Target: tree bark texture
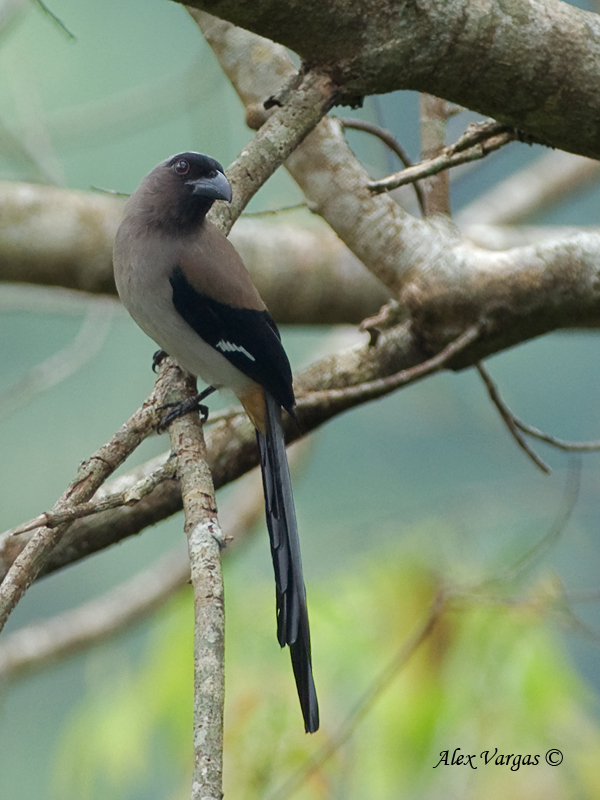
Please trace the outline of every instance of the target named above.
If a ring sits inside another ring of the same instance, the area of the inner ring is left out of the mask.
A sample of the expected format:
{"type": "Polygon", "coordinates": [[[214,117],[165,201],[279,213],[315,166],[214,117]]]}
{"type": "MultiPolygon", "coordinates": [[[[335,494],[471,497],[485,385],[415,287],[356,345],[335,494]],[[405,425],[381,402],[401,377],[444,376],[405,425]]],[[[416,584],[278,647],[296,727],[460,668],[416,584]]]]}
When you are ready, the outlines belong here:
{"type": "Polygon", "coordinates": [[[409,89],[430,93],[514,126],[542,143],[596,158],[600,157],[600,96],[596,89],[600,82],[600,17],[557,0],[342,0],[290,0],[258,0],[248,3],[237,0],[194,0],[187,4],[293,49],[308,65],[328,73],[341,88],[341,100],[355,104],[366,95],[409,89]]]}

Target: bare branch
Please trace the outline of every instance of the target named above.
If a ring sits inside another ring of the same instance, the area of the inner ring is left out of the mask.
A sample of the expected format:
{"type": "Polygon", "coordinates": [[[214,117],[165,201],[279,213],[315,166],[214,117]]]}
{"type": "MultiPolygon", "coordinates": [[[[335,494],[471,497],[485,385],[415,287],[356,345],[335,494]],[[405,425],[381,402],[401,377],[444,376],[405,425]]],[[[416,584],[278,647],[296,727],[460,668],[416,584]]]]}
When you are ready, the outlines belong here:
{"type": "MultiPolygon", "coordinates": [[[[224,601],[220,551],[225,542],[217,517],[215,496],[200,419],[197,415],[189,414],[174,421],[169,428],[172,449],[176,455],[185,516],[185,530],[188,542],[195,615],[194,640],[194,710],[193,733],[194,761],[191,795],[192,800],[222,800],[223,715],[224,709],[224,601]]],[[[196,394],[196,381],[178,370],[176,375],[171,375],[172,401],[181,401],[196,394]]]]}
{"type": "MultiPolygon", "coordinates": [[[[412,162],[403,148],[390,131],[374,124],[360,119],[350,118],[340,118],[340,122],[345,129],[353,129],[363,131],[371,134],[377,137],[386,144],[389,149],[396,154],[405,167],[409,168],[413,166],[412,162]]],[[[423,190],[416,179],[413,184],[419,207],[423,216],[426,214],[425,207],[425,200],[423,194],[423,190]]]]}
{"type": "Polygon", "coordinates": [[[508,428],[519,444],[543,471],[549,473],[550,469],[529,447],[520,435],[520,431],[565,452],[591,452],[600,450],[600,440],[595,440],[584,442],[567,441],[543,432],[519,419],[508,407],[500,395],[496,384],[483,364],[476,364],[477,369],[484,382],[492,400],[497,407],[508,428]]]}
{"type": "Polygon", "coordinates": [[[482,329],[482,325],[473,325],[449,344],[435,356],[412,367],[391,375],[363,383],[351,385],[341,389],[330,389],[312,392],[306,396],[300,395],[297,400],[298,411],[303,414],[308,413],[316,406],[328,405],[333,410],[339,411],[341,406],[347,409],[364,402],[384,396],[401,387],[417,381],[440,370],[457,355],[474,343],[480,336],[482,329]]]}
{"type": "Polygon", "coordinates": [[[372,123],[358,118],[341,117],[339,120],[344,129],[353,129],[369,133],[375,136],[385,143],[387,147],[396,154],[405,167],[411,167],[413,164],[405,150],[390,131],[372,123]]]}
{"type": "Polygon", "coordinates": [[[551,469],[548,464],[541,459],[529,446],[523,437],[520,433],[514,416],[502,399],[493,380],[482,363],[478,363],[476,367],[487,389],[491,399],[498,410],[509,431],[519,446],[528,456],[533,462],[538,467],[547,474],[551,473],[551,469]]]}
{"type": "Polygon", "coordinates": [[[373,181],[368,184],[370,189],[377,193],[393,190],[403,185],[440,173],[458,165],[483,158],[489,154],[516,139],[516,133],[514,129],[507,130],[507,126],[497,122],[472,124],[456,143],[447,147],[438,155],[378,181],[373,181]]]}
{"type": "Polygon", "coordinates": [[[258,211],[244,211],[241,216],[245,218],[271,216],[275,216],[285,212],[298,210],[309,207],[305,201],[299,203],[280,207],[273,209],[266,209],[258,211]]]}
{"type": "Polygon", "coordinates": [[[600,440],[595,440],[580,442],[563,440],[546,433],[524,422],[518,418],[513,416],[515,425],[523,432],[539,440],[547,443],[558,449],[568,452],[590,452],[600,450],[600,440]]]}

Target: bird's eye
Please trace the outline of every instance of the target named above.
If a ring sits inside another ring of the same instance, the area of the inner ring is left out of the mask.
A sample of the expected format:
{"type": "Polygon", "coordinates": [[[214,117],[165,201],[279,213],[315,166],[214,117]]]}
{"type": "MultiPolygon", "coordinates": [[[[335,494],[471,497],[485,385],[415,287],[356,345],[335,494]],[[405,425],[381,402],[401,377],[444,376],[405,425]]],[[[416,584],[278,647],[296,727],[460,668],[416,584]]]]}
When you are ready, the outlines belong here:
{"type": "Polygon", "coordinates": [[[188,161],[184,159],[180,159],[175,163],[174,168],[178,175],[186,175],[190,170],[190,166],[188,161]]]}

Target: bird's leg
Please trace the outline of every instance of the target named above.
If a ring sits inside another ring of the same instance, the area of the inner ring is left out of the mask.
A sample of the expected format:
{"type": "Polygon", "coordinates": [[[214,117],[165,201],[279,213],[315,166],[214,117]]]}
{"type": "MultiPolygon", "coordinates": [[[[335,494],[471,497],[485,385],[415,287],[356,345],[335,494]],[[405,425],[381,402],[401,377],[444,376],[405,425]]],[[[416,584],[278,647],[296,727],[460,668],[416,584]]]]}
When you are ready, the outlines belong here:
{"type": "Polygon", "coordinates": [[[199,411],[201,417],[201,421],[204,423],[208,417],[209,411],[208,407],[200,402],[214,392],[217,389],[211,385],[197,395],[177,403],[166,403],[159,408],[170,408],[157,427],[157,431],[160,433],[166,430],[173,421],[195,410],[199,411]]]}
{"type": "Polygon", "coordinates": [[[153,372],[156,372],[159,366],[163,359],[167,357],[168,355],[164,350],[160,349],[153,354],[152,363],[152,368],[153,372]]]}

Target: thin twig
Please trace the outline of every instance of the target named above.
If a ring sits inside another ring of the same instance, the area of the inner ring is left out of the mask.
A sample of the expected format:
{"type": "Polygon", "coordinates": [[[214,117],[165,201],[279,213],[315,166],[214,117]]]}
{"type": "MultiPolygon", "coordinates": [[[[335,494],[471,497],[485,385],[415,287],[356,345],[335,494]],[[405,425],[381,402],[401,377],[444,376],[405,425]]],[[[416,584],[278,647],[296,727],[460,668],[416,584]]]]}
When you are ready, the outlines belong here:
{"type": "Polygon", "coordinates": [[[600,440],[593,440],[580,442],[563,440],[546,433],[524,422],[517,417],[513,416],[515,424],[520,430],[537,439],[545,442],[553,446],[558,449],[568,452],[588,452],[600,450],[600,440]]]}
{"type": "Polygon", "coordinates": [[[307,201],[303,201],[292,205],[285,206],[275,209],[268,209],[260,211],[245,211],[239,216],[246,217],[256,217],[274,215],[281,213],[309,207],[307,201]]]}
{"type": "MultiPolygon", "coordinates": [[[[592,440],[579,442],[564,440],[544,432],[518,418],[508,407],[500,395],[496,385],[484,366],[480,363],[477,367],[494,401],[504,418],[503,409],[509,417],[514,427],[526,434],[565,452],[591,452],[600,450],[600,440],[592,440]],[[492,389],[495,394],[492,396],[492,389]]],[[[511,431],[517,438],[518,432],[511,431]]]]}
{"type": "Polygon", "coordinates": [[[59,525],[99,513],[111,509],[127,505],[134,505],[154,490],[158,484],[165,480],[173,479],[176,474],[175,460],[171,457],[167,462],[140,480],[133,486],[123,491],[111,494],[97,501],[86,502],[61,510],[44,512],[35,518],[12,529],[10,533],[14,536],[45,526],[52,529],[59,525]]]}
{"type": "Polygon", "coordinates": [[[385,143],[398,157],[405,167],[412,167],[413,163],[400,143],[398,142],[390,131],[372,123],[359,119],[343,117],[338,119],[344,128],[354,129],[369,133],[375,136],[385,143]]]}
{"type": "Polygon", "coordinates": [[[106,188],[94,185],[90,185],[90,190],[99,193],[117,197],[122,197],[127,198],[131,196],[130,193],[124,192],[118,190],[106,188]]]}
{"type": "Polygon", "coordinates": [[[41,0],[34,0],[40,8],[66,35],[69,39],[75,41],[77,37],[69,30],[64,22],[41,0]]]}
{"type": "Polygon", "coordinates": [[[378,181],[374,181],[368,184],[369,188],[376,193],[386,192],[416,180],[430,176],[464,163],[480,159],[518,138],[515,130],[498,122],[471,125],[455,144],[447,147],[440,155],[378,181]]]}
{"type": "Polygon", "coordinates": [[[470,327],[433,357],[414,366],[389,376],[358,384],[348,386],[341,389],[333,389],[311,392],[298,398],[297,407],[300,412],[322,403],[328,403],[332,406],[341,404],[346,410],[357,404],[381,397],[405,385],[412,383],[440,370],[455,356],[477,340],[482,332],[482,324],[476,323],[470,327]]]}
{"type": "Polygon", "coordinates": [[[476,368],[484,383],[491,399],[498,411],[507,428],[521,449],[525,452],[535,465],[545,473],[549,475],[552,471],[548,464],[539,457],[528,444],[520,433],[514,416],[499,394],[497,387],[487,370],[481,362],[477,362],[476,368]]]}
{"type": "MultiPolygon", "coordinates": [[[[377,137],[391,150],[395,153],[406,168],[412,167],[413,163],[400,143],[398,142],[390,131],[372,123],[363,120],[351,118],[338,118],[343,127],[363,131],[369,133],[377,137]]],[[[413,183],[416,196],[422,215],[425,216],[426,210],[425,199],[421,185],[416,179],[413,183]]]]}
{"type": "Polygon", "coordinates": [[[390,685],[424,641],[429,637],[442,614],[448,599],[440,588],[425,619],[417,629],[401,646],[393,658],[367,690],[335,734],[278,789],[268,796],[268,800],[284,800],[292,795],[348,740],[360,722],[373,706],[375,702],[390,685]]]}

